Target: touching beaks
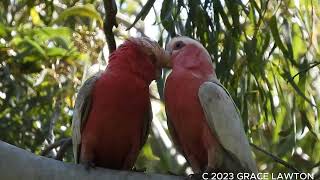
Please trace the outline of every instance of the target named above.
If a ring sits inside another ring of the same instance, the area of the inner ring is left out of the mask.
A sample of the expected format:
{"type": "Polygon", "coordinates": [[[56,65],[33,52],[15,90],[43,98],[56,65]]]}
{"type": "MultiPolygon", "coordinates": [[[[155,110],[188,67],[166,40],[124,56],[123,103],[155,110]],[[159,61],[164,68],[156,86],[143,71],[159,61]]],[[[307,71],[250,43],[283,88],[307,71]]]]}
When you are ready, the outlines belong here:
{"type": "Polygon", "coordinates": [[[163,67],[166,68],[172,68],[172,64],[171,59],[172,52],[167,50],[165,50],[165,53],[163,59],[163,67]]]}
{"type": "Polygon", "coordinates": [[[160,79],[162,75],[162,69],[160,68],[161,69],[156,69],[156,79],[160,79]]]}
{"type": "Polygon", "coordinates": [[[156,71],[156,79],[159,79],[161,77],[162,73],[162,68],[167,68],[171,69],[172,68],[171,55],[172,53],[170,51],[162,49],[161,53],[160,53],[158,64],[159,62],[158,67],[156,71]]]}

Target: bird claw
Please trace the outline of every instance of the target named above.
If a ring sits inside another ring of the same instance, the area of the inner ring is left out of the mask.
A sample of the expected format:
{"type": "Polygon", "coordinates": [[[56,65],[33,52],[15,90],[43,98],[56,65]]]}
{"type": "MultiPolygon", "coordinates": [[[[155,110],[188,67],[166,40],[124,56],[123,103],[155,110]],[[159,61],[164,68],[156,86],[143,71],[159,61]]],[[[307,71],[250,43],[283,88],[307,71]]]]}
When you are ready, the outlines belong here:
{"type": "Polygon", "coordinates": [[[202,173],[197,173],[195,174],[190,174],[184,179],[187,180],[203,180],[202,175],[202,173]]]}
{"type": "Polygon", "coordinates": [[[142,168],[138,169],[135,167],[134,168],[133,166],[132,171],[139,172],[143,172],[141,173],[146,172],[146,168],[142,168]]]}
{"type": "Polygon", "coordinates": [[[208,167],[203,171],[198,173],[187,175],[189,176],[185,179],[190,180],[202,180],[204,179],[203,174],[206,173],[208,174],[208,179],[211,179],[212,178],[212,174],[211,176],[209,175],[215,172],[220,172],[218,171],[217,170],[213,168],[208,167]]]}
{"type": "Polygon", "coordinates": [[[91,170],[89,169],[94,169],[96,167],[94,163],[90,161],[86,162],[83,163],[83,164],[86,170],[89,171],[91,170]]]}
{"type": "Polygon", "coordinates": [[[167,171],[167,174],[175,176],[181,176],[171,171],[167,171]]]}

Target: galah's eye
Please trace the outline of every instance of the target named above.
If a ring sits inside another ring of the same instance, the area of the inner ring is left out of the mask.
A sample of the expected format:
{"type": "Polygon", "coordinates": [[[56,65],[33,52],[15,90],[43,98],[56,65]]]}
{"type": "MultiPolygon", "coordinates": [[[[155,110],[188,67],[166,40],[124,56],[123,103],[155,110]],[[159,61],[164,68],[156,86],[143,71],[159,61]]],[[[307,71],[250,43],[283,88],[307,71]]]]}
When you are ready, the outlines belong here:
{"type": "Polygon", "coordinates": [[[180,49],[186,45],[181,41],[177,41],[174,45],[174,46],[173,50],[177,50],[180,49]]]}

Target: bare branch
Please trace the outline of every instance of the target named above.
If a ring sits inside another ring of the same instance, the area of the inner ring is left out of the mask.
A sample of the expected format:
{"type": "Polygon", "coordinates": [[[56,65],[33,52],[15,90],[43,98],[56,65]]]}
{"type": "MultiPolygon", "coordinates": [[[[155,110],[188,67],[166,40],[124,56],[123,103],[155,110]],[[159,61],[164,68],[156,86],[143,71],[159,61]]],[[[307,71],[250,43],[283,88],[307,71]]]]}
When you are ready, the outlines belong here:
{"type": "MultiPolygon", "coordinates": [[[[118,16],[116,19],[118,20],[116,21],[120,23],[118,24],[123,24],[124,26],[128,28],[129,27],[131,26],[131,23],[127,21],[127,20],[123,18],[118,16]]],[[[135,25],[136,26],[132,26],[140,33],[141,33],[142,36],[146,36],[144,32],[144,29],[135,25]]]]}
{"type": "MultiPolygon", "coordinates": [[[[44,142],[44,146],[49,145],[50,147],[50,144],[54,144],[55,140],[54,129],[56,122],[58,119],[60,115],[60,107],[61,105],[59,99],[55,104],[54,111],[50,120],[48,132],[48,134],[44,142]]],[[[50,154],[52,157],[56,155],[56,151],[55,153],[54,148],[46,148],[47,150],[50,149],[46,154],[50,154]]]]}
{"type": "Polygon", "coordinates": [[[113,32],[113,26],[117,27],[118,25],[116,21],[117,8],[116,5],[115,0],[104,0],[105,18],[104,27],[104,31],[106,36],[109,52],[110,53],[112,53],[115,49],[116,51],[116,44],[113,32]]]}
{"type": "Polygon", "coordinates": [[[58,160],[62,161],[65,153],[69,147],[72,147],[72,140],[73,139],[70,138],[66,139],[66,141],[64,141],[60,149],[59,150],[55,159],[58,160]]]}
{"type": "Polygon", "coordinates": [[[52,144],[48,145],[41,153],[41,156],[46,156],[51,150],[60,146],[66,142],[66,141],[70,139],[71,138],[63,138],[65,139],[61,139],[57,141],[52,144]]]}
{"type": "Polygon", "coordinates": [[[119,171],[107,169],[99,168],[90,169],[90,171],[86,170],[84,166],[70,163],[66,163],[41,156],[37,156],[25,150],[16,147],[6,143],[0,140],[0,179],[21,180],[47,179],[54,180],[87,180],[91,179],[98,180],[108,180],[106,179],[118,180],[182,180],[182,177],[165,175],[155,174],[148,174],[135,172],[123,171],[119,171]]]}

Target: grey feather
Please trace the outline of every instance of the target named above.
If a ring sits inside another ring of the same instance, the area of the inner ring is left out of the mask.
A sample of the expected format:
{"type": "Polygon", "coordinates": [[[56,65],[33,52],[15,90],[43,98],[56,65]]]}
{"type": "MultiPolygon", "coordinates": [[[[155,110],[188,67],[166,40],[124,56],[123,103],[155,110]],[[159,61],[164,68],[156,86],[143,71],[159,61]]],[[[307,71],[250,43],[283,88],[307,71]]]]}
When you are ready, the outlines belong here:
{"type": "Polygon", "coordinates": [[[96,82],[100,77],[102,73],[102,70],[86,80],[79,90],[75,103],[74,112],[73,110],[72,127],[72,134],[73,150],[75,163],[79,163],[80,150],[81,140],[81,133],[82,129],[85,125],[91,108],[91,95],[94,85],[96,82]]]}
{"type": "Polygon", "coordinates": [[[153,117],[152,109],[151,105],[151,101],[149,101],[149,108],[147,113],[146,113],[144,125],[141,138],[140,150],[143,147],[147,140],[148,139],[149,131],[153,117]]]}
{"type": "Polygon", "coordinates": [[[229,153],[230,157],[236,158],[241,164],[243,169],[247,169],[252,172],[257,173],[256,164],[252,156],[251,151],[247,137],[244,131],[240,114],[232,98],[226,89],[222,86],[218,80],[214,80],[211,82],[206,82],[201,85],[199,89],[198,95],[203,109],[205,113],[206,119],[212,132],[217,136],[219,141],[225,150],[229,153]]]}

